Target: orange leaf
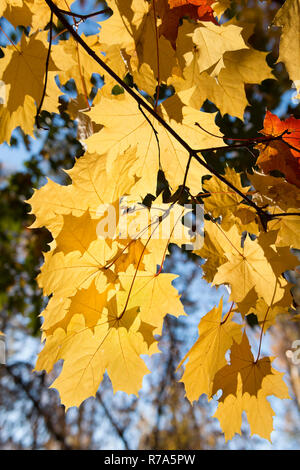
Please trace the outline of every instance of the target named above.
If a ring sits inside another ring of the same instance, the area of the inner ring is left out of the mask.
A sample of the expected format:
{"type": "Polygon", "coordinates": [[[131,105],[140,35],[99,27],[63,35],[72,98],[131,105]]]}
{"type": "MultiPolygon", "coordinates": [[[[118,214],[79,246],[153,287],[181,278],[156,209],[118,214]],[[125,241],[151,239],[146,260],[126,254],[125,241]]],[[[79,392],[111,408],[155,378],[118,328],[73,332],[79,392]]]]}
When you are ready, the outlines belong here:
{"type": "Polygon", "coordinates": [[[264,127],[261,133],[268,137],[272,137],[283,136],[280,140],[271,141],[265,144],[263,143],[257,145],[261,152],[257,161],[258,166],[262,169],[264,173],[269,173],[274,170],[278,170],[284,174],[287,181],[300,187],[300,120],[295,118],[292,116],[287,119],[282,121],[275,115],[268,111],[267,111],[264,122],[264,127]]]}
{"type": "Polygon", "coordinates": [[[210,5],[213,3],[213,0],[168,0],[170,1],[164,0],[159,4],[160,15],[162,19],[162,23],[159,30],[160,34],[166,37],[171,43],[174,49],[176,48],[176,42],[180,19],[187,16],[193,20],[210,21],[216,24],[218,24],[213,15],[213,10],[210,5]]]}

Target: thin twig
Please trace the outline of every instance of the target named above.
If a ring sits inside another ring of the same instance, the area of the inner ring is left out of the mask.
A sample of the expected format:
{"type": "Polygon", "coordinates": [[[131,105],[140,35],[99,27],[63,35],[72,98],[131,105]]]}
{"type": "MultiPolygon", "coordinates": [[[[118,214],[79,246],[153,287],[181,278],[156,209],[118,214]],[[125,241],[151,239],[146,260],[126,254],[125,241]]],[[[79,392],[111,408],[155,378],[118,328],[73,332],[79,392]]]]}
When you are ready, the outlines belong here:
{"type": "Polygon", "coordinates": [[[35,121],[38,129],[41,129],[48,130],[48,129],[41,126],[39,122],[40,113],[42,108],[46,92],[48,77],[48,73],[50,58],[52,42],[53,24],[53,12],[51,9],[50,23],[49,40],[49,44],[46,61],[44,86],[42,96],[37,111],[35,121]]]}
{"type": "Polygon", "coordinates": [[[129,442],[127,440],[125,436],[125,429],[122,429],[118,423],[114,418],[110,412],[103,399],[100,393],[98,391],[96,395],[108,419],[112,426],[115,430],[122,441],[126,450],[130,450],[129,442]]]}
{"type": "Polygon", "coordinates": [[[140,104],[139,103],[138,107],[141,113],[142,113],[144,117],[151,127],[154,133],[157,144],[158,149],[158,153],[159,169],[162,170],[161,161],[161,157],[160,144],[158,135],[158,131],[155,128],[153,124],[143,110],[140,104]]]}
{"type": "Polygon", "coordinates": [[[109,8],[105,8],[105,9],[91,13],[87,14],[81,14],[70,11],[59,9],[59,10],[62,14],[67,15],[74,17],[80,18],[81,20],[85,20],[98,15],[107,13],[111,13],[113,11],[109,8]]]}

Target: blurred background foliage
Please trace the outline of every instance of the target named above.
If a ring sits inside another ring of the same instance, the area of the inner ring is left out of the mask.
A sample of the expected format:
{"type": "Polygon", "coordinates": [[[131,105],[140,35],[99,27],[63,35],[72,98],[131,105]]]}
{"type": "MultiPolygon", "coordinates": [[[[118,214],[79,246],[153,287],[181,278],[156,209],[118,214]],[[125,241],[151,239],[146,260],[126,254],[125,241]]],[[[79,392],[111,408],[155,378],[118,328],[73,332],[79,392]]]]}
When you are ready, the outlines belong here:
{"type": "MultiPolygon", "coordinates": [[[[245,423],[245,432],[226,444],[218,426],[212,416],[214,407],[202,397],[192,408],[184,396],[184,387],[178,380],[177,365],[197,335],[197,325],[201,316],[213,307],[224,291],[213,289],[202,280],[198,260],[174,247],[167,261],[167,268],[181,276],[177,285],[189,317],[188,321],[167,316],[160,345],[162,356],[150,358],[149,367],[154,371],[146,380],[139,399],[128,397],[119,392],[114,396],[109,379],[105,379],[95,399],[89,399],[78,409],[71,409],[66,415],[55,390],[48,389],[53,377],[32,372],[36,355],[40,348],[40,314],[46,303],[35,280],[43,261],[41,253],[47,251],[51,236],[43,229],[29,230],[33,218],[25,201],[32,195],[33,189],[42,186],[48,177],[63,184],[69,184],[69,177],[62,171],[73,166],[75,157],[79,158],[85,152],[78,138],[78,121],[72,119],[69,103],[77,97],[75,84],[71,81],[62,86],[60,114],[42,113],[40,125],[48,130],[36,130],[36,142],[40,143],[39,147],[19,130],[14,132],[11,142],[12,149],[24,148],[24,164],[10,168],[3,159],[0,169],[0,207],[1,211],[0,250],[0,329],[6,333],[7,364],[0,367],[0,449],[208,449],[271,448],[266,442],[255,437],[247,439],[248,428],[245,423]]],[[[272,0],[265,2],[250,0],[234,2],[225,15],[226,20],[236,15],[239,20],[255,23],[255,30],[249,41],[255,48],[269,52],[267,59],[274,71],[275,80],[266,80],[260,85],[246,85],[247,98],[250,104],[245,110],[244,121],[218,113],[216,121],[226,137],[252,138],[262,128],[266,108],[284,118],[292,114],[300,119],[300,109],[292,98],[292,84],[282,63],[276,63],[278,56],[279,30],[269,26],[282,1],[272,0]]],[[[285,353],[291,346],[293,340],[300,337],[299,323],[280,322],[270,330],[270,343],[280,360],[279,366],[286,371],[293,399],[279,406],[276,424],[281,428],[274,436],[274,446],[278,448],[300,448],[300,387],[299,368],[290,362],[285,353]]],[[[229,152],[220,151],[203,155],[222,173],[226,164],[242,172],[253,169],[255,162],[253,154],[241,149],[229,152]]],[[[296,283],[294,291],[295,307],[300,303],[300,283],[297,273],[290,273],[296,283]]],[[[92,77],[94,86],[90,101],[101,84],[101,70],[92,77]]],[[[99,6],[97,2],[81,1],[78,7],[91,11],[99,6]]],[[[12,39],[17,41],[23,29],[8,29],[12,39]]],[[[218,111],[212,103],[204,102],[203,109],[209,112],[218,111]]],[[[160,97],[164,98],[169,91],[161,88],[160,97]]],[[[6,45],[4,37],[0,32],[0,46],[6,45]]],[[[253,336],[260,332],[253,321],[253,336]]],[[[127,83],[133,86],[131,76],[126,76],[127,83]]],[[[1,18],[0,25],[7,28],[7,22],[1,18]]],[[[115,94],[123,91],[116,87],[115,94]]]]}

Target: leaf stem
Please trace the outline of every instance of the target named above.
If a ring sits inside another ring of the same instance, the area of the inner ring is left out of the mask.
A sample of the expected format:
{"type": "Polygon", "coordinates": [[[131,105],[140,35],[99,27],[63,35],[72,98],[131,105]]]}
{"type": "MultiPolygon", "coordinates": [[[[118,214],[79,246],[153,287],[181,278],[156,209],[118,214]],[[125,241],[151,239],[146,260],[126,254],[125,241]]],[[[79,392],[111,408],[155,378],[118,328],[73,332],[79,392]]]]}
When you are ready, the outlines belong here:
{"type": "Polygon", "coordinates": [[[224,320],[222,320],[220,324],[223,325],[225,324],[229,317],[232,311],[234,304],[234,302],[232,302],[230,308],[225,317],[224,320]]]}

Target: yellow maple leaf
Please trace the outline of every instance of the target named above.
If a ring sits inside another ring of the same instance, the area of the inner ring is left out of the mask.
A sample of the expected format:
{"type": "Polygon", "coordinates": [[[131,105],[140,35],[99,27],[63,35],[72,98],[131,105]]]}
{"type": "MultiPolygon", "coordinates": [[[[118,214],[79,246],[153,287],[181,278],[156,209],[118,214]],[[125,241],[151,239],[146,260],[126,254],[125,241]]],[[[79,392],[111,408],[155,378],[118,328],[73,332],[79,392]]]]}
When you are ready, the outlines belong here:
{"type": "MultiPolygon", "coordinates": [[[[157,124],[152,116],[147,116],[149,120],[158,133],[159,147],[152,127],[139,110],[137,104],[134,99],[126,95],[119,99],[111,100],[103,97],[100,102],[88,114],[95,122],[105,127],[87,139],[86,143],[90,152],[96,152],[101,155],[107,153],[110,160],[114,160],[119,154],[132,145],[137,145],[137,160],[134,168],[136,175],[141,178],[137,185],[142,194],[145,187],[154,195],[156,190],[157,174],[160,164],[172,189],[176,190],[183,182],[188,159],[188,155],[184,148],[168,133],[162,125],[157,124]]],[[[163,117],[181,137],[187,141],[191,147],[204,148],[212,146],[219,146],[223,144],[221,139],[210,135],[195,126],[195,121],[214,134],[222,136],[214,122],[215,116],[214,114],[200,112],[188,107],[179,110],[176,97],[171,97],[160,106],[160,112],[163,117]]],[[[202,169],[198,162],[192,161],[186,185],[196,194],[201,190],[201,177],[209,172],[202,169]]]]}
{"type": "MultiPolygon", "coordinates": [[[[16,27],[20,25],[28,26],[31,22],[32,18],[32,13],[28,5],[21,0],[0,0],[0,15],[5,17],[9,21],[16,27]]],[[[50,19],[50,14],[49,17],[50,19]]]]}
{"type": "Polygon", "coordinates": [[[278,234],[276,242],[276,246],[288,246],[296,249],[300,249],[299,233],[300,227],[300,216],[295,214],[299,213],[299,208],[293,208],[291,207],[285,211],[288,213],[291,213],[291,215],[286,217],[279,217],[270,222],[270,227],[274,230],[278,229],[278,234]]]}
{"type": "MultiPolygon", "coordinates": [[[[15,27],[22,25],[26,27],[30,25],[32,33],[38,30],[42,30],[46,27],[50,20],[50,12],[49,7],[44,0],[1,0],[0,5],[0,13],[15,27]]],[[[58,7],[64,10],[70,10],[70,7],[74,0],[53,0],[58,7]]],[[[55,23],[55,17],[53,19],[55,23]]]]}
{"type": "Polygon", "coordinates": [[[253,196],[254,201],[256,201],[261,205],[269,205],[269,211],[272,213],[278,213],[289,209],[294,206],[299,212],[300,208],[300,198],[299,189],[293,184],[289,183],[283,178],[275,177],[254,171],[253,174],[247,174],[257,193],[253,196]]]}
{"type": "Polygon", "coordinates": [[[68,297],[74,295],[79,288],[87,288],[94,279],[97,287],[100,293],[106,289],[107,285],[116,281],[116,275],[111,268],[107,268],[106,265],[111,263],[120,248],[116,242],[109,247],[105,240],[99,239],[92,242],[86,251],[82,254],[78,251],[73,251],[65,255],[61,252],[53,254],[51,252],[45,254],[45,262],[41,269],[41,272],[37,278],[39,286],[43,288],[44,295],[56,294],[62,297],[68,297]]]}
{"type": "Polygon", "coordinates": [[[114,390],[121,390],[127,393],[137,394],[142,385],[143,376],[150,372],[139,355],[159,352],[152,346],[156,343],[152,334],[153,326],[141,320],[138,306],[134,307],[127,303],[127,293],[121,292],[112,297],[102,311],[102,304],[94,303],[95,297],[80,292],[71,300],[77,304],[73,309],[74,313],[67,327],[67,333],[61,328],[56,329],[53,335],[47,338],[46,343],[47,353],[41,353],[40,358],[36,366],[38,370],[46,365],[48,369],[60,359],[64,360],[62,372],[51,386],[59,390],[62,401],[66,407],[79,406],[81,402],[90,396],[94,396],[106,369],[112,382],[114,390]],[[93,331],[86,325],[85,318],[96,318],[99,314],[99,321],[93,325],[93,331]]]}
{"type": "MultiPolygon", "coordinates": [[[[70,170],[66,171],[72,179],[72,184],[67,186],[61,185],[50,180],[40,190],[35,190],[31,198],[26,201],[32,208],[31,212],[36,218],[30,228],[35,228],[45,226],[55,238],[62,229],[64,221],[63,216],[71,215],[75,217],[83,217],[88,209],[92,218],[100,220],[110,203],[111,210],[115,207],[116,219],[118,215],[117,211],[120,198],[129,193],[135,183],[135,179],[133,175],[132,168],[136,158],[135,150],[129,148],[119,157],[109,171],[107,169],[107,161],[106,156],[99,157],[99,155],[86,153],[85,155],[76,161],[74,167],[70,170]],[[118,174],[117,181],[115,175],[118,174]]],[[[71,219],[76,225],[76,219],[71,219]]]]}
{"type": "MultiPolygon", "coordinates": [[[[0,62],[0,77],[5,86],[5,103],[0,106],[0,117],[1,121],[0,142],[6,141],[9,142],[12,131],[19,126],[29,135],[33,135],[34,122],[37,109],[41,99],[44,85],[45,65],[48,48],[47,39],[48,32],[39,32],[27,37],[23,35],[19,44],[7,46],[4,51],[4,56],[0,62]]],[[[64,65],[65,57],[62,51],[60,51],[58,65],[51,58],[49,62],[49,72],[59,71],[64,65]]],[[[48,91],[54,89],[52,86],[48,91]]]]}
{"type": "Polygon", "coordinates": [[[73,251],[79,251],[82,255],[87,250],[92,241],[97,240],[97,228],[99,221],[98,219],[92,219],[88,210],[81,217],[75,217],[72,215],[63,215],[63,225],[62,229],[57,236],[55,240],[56,244],[55,252],[60,251],[67,254],[73,251]]]}
{"type": "MultiPolygon", "coordinates": [[[[194,30],[192,38],[197,50],[197,61],[200,73],[214,67],[213,75],[217,67],[220,67],[225,52],[244,49],[248,48],[241,34],[242,28],[235,25],[215,25],[210,22],[201,24],[194,30]]],[[[187,53],[187,65],[190,59],[189,59],[188,55],[193,53],[187,53]]]]}
{"type": "Polygon", "coordinates": [[[138,270],[137,274],[131,265],[125,273],[120,273],[119,278],[121,284],[125,291],[130,293],[129,304],[140,305],[140,316],[142,321],[155,327],[154,334],[161,334],[163,324],[163,320],[167,313],[177,317],[181,315],[185,315],[184,308],[180,300],[180,296],[171,282],[179,276],[171,274],[161,273],[158,276],[156,272],[138,270]]]}
{"type": "Polygon", "coordinates": [[[232,243],[239,245],[241,240],[240,236],[234,228],[225,231],[219,223],[208,220],[204,220],[204,243],[202,248],[193,252],[199,256],[206,259],[205,263],[201,265],[202,269],[204,273],[203,278],[207,280],[207,282],[212,282],[218,267],[225,263],[227,259],[225,255],[225,252],[231,249],[232,243]]]}
{"type": "MultiPolygon", "coordinates": [[[[70,37],[68,40],[59,42],[59,48],[55,48],[52,54],[53,59],[55,60],[57,54],[59,54],[62,48],[67,58],[67,62],[68,66],[63,71],[59,73],[59,77],[62,84],[66,83],[69,79],[74,79],[78,94],[84,94],[89,96],[92,88],[91,77],[94,72],[95,74],[95,60],[76,42],[74,38],[70,37]]],[[[102,56],[102,50],[98,35],[94,35],[86,36],[82,33],[82,38],[93,51],[98,55],[102,56]]]]}
{"type": "Polygon", "coordinates": [[[84,315],[86,327],[93,329],[97,323],[108,300],[113,294],[113,290],[108,287],[107,289],[100,293],[96,287],[95,281],[93,281],[87,289],[79,289],[72,298],[66,298],[56,295],[52,296],[46,308],[41,314],[44,320],[42,326],[44,337],[52,336],[58,328],[66,331],[71,320],[76,314],[80,314],[84,315]]]}
{"type": "Polygon", "coordinates": [[[109,0],[107,3],[109,7],[113,10],[113,15],[107,20],[101,23],[101,42],[112,45],[118,45],[125,49],[132,47],[134,33],[142,24],[150,8],[148,2],[144,0],[109,0]]]}
{"type": "Polygon", "coordinates": [[[67,171],[72,180],[72,184],[78,200],[84,201],[87,208],[93,208],[95,211],[99,205],[119,201],[120,198],[130,193],[134,195],[133,187],[135,183],[134,168],[137,159],[136,150],[136,145],[125,149],[119,154],[114,162],[108,162],[106,155],[95,153],[91,154],[87,153],[84,156],[77,160],[73,168],[67,171]]]}
{"type": "Polygon", "coordinates": [[[279,246],[277,245],[278,234],[276,230],[270,230],[267,232],[261,232],[258,238],[258,242],[263,249],[266,257],[271,265],[274,271],[278,276],[282,273],[286,271],[295,269],[299,265],[299,261],[298,257],[293,254],[290,249],[291,248],[289,245],[279,246]]]}
{"type": "Polygon", "coordinates": [[[180,363],[178,368],[188,359],[183,376],[180,381],[184,383],[187,398],[192,402],[199,399],[202,394],[210,395],[212,391],[213,381],[215,375],[227,362],[225,358],[225,353],[231,346],[233,341],[240,342],[242,337],[242,326],[237,323],[232,321],[232,314],[231,309],[222,321],[223,300],[221,299],[218,307],[215,307],[201,319],[198,328],[198,339],[180,363]]]}
{"type": "Polygon", "coordinates": [[[55,329],[51,330],[53,326],[59,324],[66,316],[70,305],[71,299],[63,297],[54,295],[50,299],[48,303],[46,308],[41,312],[39,316],[43,318],[42,330],[47,334],[52,334],[55,329]]]}
{"type": "Polygon", "coordinates": [[[30,227],[31,228],[45,227],[52,233],[53,237],[57,236],[63,225],[63,220],[62,215],[72,214],[79,217],[83,215],[86,210],[86,205],[76,198],[71,185],[67,186],[61,185],[49,179],[46,184],[38,190],[34,190],[32,197],[28,200],[26,202],[31,205],[32,209],[30,213],[35,215],[35,220],[30,227]]]}
{"type": "Polygon", "coordinates": [[[279,301],[284,296],[284,290],[281,283],[285,282],[272,265],[266,256],[262,247],[257,240],[252,240],[247,236],[244,242],[243,246],[232,245],[231,250],[224,253],[228,261],[219,267],[212,283],[218,285],[225,283],[230,285],[231,289],[231,299],[236,302],[240,302],[244,300],[249,291],[254,287],[259,297],[261,297],[269,304],[279,301]]]}
{"type": "Polygon", "coordinates": [[[157,78],[160,82],[166,82],[173,69],[177,64],[174,51],[170,43],[163,36],[159,36],[157,32],[159,25],[158,19],[154,15],[154,11],[151,3],[139,0],[112,0],[107,4],[113,9],[113,15],[101,24],[100,40],[107,45],[116,46],[123,51],[124,56],[127,58],[127,66],[134,79],[139,89],[143,90],[152,95],[154,94],[157,84],[157,78]],[[157,41],[157,49],[155,53],[149,44],[156,44],[157,41]],[[163,59],[168,56],[168,60],[163,59]]]}
{"type": "Polygon", "coordinates": [[[214,415],[220,422],[221,427],[225,435],[225,441],[230,440],[236,433],[241,434],[242,414],[244,410],[246,413],[251,430],[251,434],[258,434],[261,438],[269,439],[273,428],[273,419],[274,413],[267,399],[267,396],[274,395],[281,399],[289,398],[288,389],[282,378],[284,374],[277,371],[271,367],[272,358],[264,357],[255,361],[245,332],[239,345],[235,341],[231,349],[230,364],[225,366],[216,373],[212,393],[214,394],[220,389],[222,389],[222,395],[219,399],[218,409],[214,415]]]}
{"type": "MultiPolygon", "coordinates": [[[[198,49],[193,47],[192,36],[192,27],[189,22],[184,21],[183,25],[180,29],[177,44],[179,59],[183,57],[185,61],[181,66],[183,73],[183,77],[178,74],[169,78],[168,83],[174,86],[178,95],[183,102],[198,109],[202,106],[203,102],[207,99],[211,101],[219,108],[222,115],[226,113],[243,119],[244,110],[248,103],[245,92],[245,84],[250,83],[260,83],[264,80],[270,78],[274,78],[266,62],[266,53],[249,48],[240,48],[240,50],[227,50],[222,54],[220,53],[219,66],[213,68],[213,74],[218,77],[211,76],[210,70],[201,72],[199,66],[198,49]]],[[[230,26],[238,28],[235,24],[230,26]]]]}
{"type": "MultiPolygon", "coordinates": [[[[204,203],[205,210],[211,214],[215,218],[222,217],[222,227],[227,231],[232,225],[236,224],[239,227],[240,233],[246,230],[251,233],[258,234],[257,215],[255,209],[252,208],[243,204],[243,198],[221,181],[214,175],[210,180],[206,180],[203,185],[203,188],[210,193],[209,197],[205,198],[204,203]]],[[[229,167],[226,167],[224,177],[237,188],[241,192],[246,195],[248,194],[249,187],[243,187],[241,181],[241,175],[229,167]]]]}

